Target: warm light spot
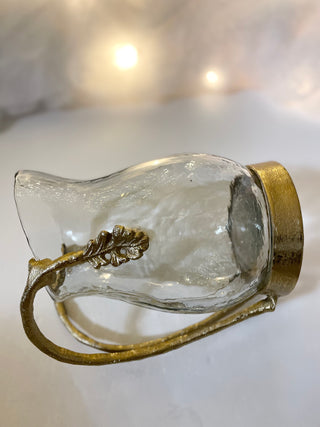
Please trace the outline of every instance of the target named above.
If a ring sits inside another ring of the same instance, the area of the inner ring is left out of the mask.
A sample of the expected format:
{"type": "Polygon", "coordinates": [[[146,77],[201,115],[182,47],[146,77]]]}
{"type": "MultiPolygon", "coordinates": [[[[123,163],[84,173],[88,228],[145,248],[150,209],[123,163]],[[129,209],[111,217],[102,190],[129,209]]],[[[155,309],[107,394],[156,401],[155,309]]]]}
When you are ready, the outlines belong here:
{"type": "Polygon", "coordinates": [[[206,71],[203,76],[203,84],[210,90],[220,91],[225,89],[226,87],[227,82],[227,78],[226,74],[221,72],[221,70],[217,70],[213,68],[206,71]]]}
{"type": "Polygon", "coordinates": [[[114,62],[117,67],[122,70],[125,70],[133,68],[137,64],[138,60],[138,54],[137,50],[133,45],[127,44],[125,45],[117,46],[115,49],[115,58],[114,62]]]}
{"type": "Polygon", "coordinates": [[[93,37],[89,37],[88,40],[81,49],[77,49],[73,52],[68,61],[68,74],[74,85],[81,88],[81,92],[85,92],[91,97],[106,100],[111,103],[116,102],[130,102],[135,101],[139,98],[144,99],[145,93],[154,90],[158,70],[155,67],[155,48],[153,42],[140,39],[135,35],[130,35],[119,33],[113,35],[111,41],[109,32],[99,32],[93,37]],[[139,46],[143,46],[143,57],[140,58],[139,46]],[[130,40],[131,44],[126,42],[130,40]]]}
{"type": "Polygon", "coordinates": [[[214,71],[211,70],[206,73],[206,78],[207,82],[213,85],[219,82],[219,78],[218,74],[214,71]]]}

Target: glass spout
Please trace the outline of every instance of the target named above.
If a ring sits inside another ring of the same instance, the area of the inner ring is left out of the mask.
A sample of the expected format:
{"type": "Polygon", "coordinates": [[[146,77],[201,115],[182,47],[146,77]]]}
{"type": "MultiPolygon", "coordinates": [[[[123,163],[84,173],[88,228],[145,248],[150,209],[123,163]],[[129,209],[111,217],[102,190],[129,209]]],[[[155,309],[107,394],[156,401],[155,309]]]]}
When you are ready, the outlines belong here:
{"type": "Polygon", "coordinates": [[[21,171],[15,177],[15,196],[21,222],[34,255],[39,258],[60,257],[62,244],[69,252],[83,247],[103,230],[112,231],[115,225],[141,230],[149,236],[149,246],[141,258],[115,268],[110,265],[96,270],[87,262],[66,270],[65,279],[60,286],[47,288],[53,300],[62,301],[75,296],[97,294],[163,310],[194,313],[216,311],[246,299],[253,295],[262,287],[269,272],[271,251],[269,218],[267,205],[261,190],[256,184],[249,170],[235,162],[216,156],[200,154],[184,154],[142,164],[105,177],[89,181],[76,181],[30,171],[21,171]]]}

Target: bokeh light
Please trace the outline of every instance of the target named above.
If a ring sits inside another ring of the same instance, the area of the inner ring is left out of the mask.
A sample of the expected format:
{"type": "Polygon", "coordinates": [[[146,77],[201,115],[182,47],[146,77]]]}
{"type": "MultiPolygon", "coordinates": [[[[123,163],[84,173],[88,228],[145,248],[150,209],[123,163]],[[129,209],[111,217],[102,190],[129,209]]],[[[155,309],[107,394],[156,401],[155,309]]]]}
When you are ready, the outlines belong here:
{"type": "Polygon", "coordinates": [[[207,82],[213,85],[218,83],[219,79],[218,73],[212,70],[211,70],[206,73],[206,78],[207,82]]]}
{"type": "Polygon", "coordinates": [[[120,45],[116,46],[115,51],[114,64],[121,70],[127,70],[132,68],[136,66],[138,62],[138,52],[136,48],[132,45],[130,44],[126,44],[124,45],[120,45]]]}

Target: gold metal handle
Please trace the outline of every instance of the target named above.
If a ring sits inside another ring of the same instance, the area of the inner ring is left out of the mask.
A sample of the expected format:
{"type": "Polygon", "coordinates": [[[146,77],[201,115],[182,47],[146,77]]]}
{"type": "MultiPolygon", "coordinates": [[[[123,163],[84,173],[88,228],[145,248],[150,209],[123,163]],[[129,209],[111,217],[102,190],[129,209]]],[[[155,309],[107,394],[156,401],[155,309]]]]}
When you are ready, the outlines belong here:
{"type": "MultiPolygon", "coordinates": [[[[71,267],[85,261],[83,250],[66,254],[54,260],[45,259],[38,261],[31,259],[29,263],[29,272],[28,281],[21,302],[21,313],[24,329],[31,342],[46,354],[60,361],[73,364],[86,365],[102,365],[140,359],[169,351],[180,347],[186,344],[219,331],[227,327],[240,322],[246,319],[275,309],[276,303],[276,297],[269,296],[238,312],[230,314],[239,308],[242,304],[217,312],[202,321],[163,337],[138,344],[122,345],[114,345],[99,343],[83,334],[77,336],[73,333],[77,330],[72,326],[71,331],[75,337],[86,344],[106,352],[93,354],[80,353],[61,347],[55,344],[42,334],[36,323],[34,316],[34,300],[37,292],[45,286],[55,283],[57,273],[67,267],[71,267]]],[[[66,313],[62,317],[64,318],[66,325],[72,325],[66,313]]]]}

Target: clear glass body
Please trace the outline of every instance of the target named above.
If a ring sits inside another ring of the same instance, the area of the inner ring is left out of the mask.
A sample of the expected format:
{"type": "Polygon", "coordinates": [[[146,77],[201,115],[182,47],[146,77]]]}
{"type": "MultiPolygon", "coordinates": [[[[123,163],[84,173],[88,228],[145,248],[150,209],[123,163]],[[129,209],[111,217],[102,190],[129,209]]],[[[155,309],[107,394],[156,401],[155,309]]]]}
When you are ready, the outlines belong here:
{"type": "Polygon", "coordinates": [[[111,231],[116,224],[140,229],[149,235],[150,243],[141,259],[131,261],[118,267],[109,266],[95,269],[87,262],[68,269],[63,284],[57,288],[48,288],[50,295],[57,301],[62,301],[74,296],[97,294],[163,310],[195,313],[216,311],[246,299],[258,292],[265,282],[270,266],[270,232],[268,211],[262,191],[255,183],[248,169],[230,160],[210,155],[198,154],[184,154],[142,164],[105,177],[89,181],[76,181],[30,171],[21,171],[16,175],[15,196],[21,222],[34,255],[39,258],[54,258],[61,255],[61,247],[64,243],[69,251],[76,250],[98,235],[101,230],[111,231]]]}

